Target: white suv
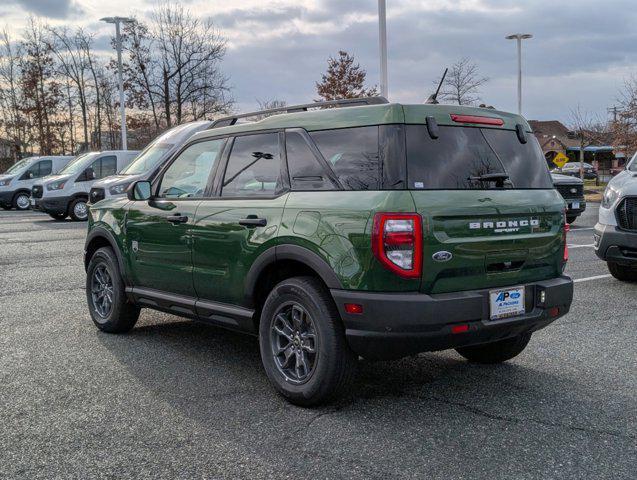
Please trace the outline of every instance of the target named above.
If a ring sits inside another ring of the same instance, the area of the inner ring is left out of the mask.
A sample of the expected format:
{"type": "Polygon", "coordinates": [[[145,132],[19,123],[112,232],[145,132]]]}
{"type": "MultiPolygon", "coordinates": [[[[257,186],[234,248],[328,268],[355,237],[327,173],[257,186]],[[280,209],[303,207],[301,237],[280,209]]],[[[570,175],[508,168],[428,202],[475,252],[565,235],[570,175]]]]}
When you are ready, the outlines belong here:
{"type": "Polygon", "coordinates": [[[610,273],[616,278],[623,281],[637,281],[637,154],[635,154],[624,170],[612,179],[607,185],[599,211],[599,219],[594,231],[595,250],[598,257],[607,262],[610,273]]]}
{"type": "Polygon", "coordinates": [[[20,210],[25,210],[30,207],[29,198],[31,191],[33,185],[43,177],[59,171],[74,157],[70,156],[41,156],[39,157],[31,157],[20,160],[8,169],[4,174],[0,174],[0,207],[6,210],[13,208],[20,210]]]}
{"type": "Polygon", "coordinates": [[[96,181],[115,174],[129,164],[137,155],[139,151],[103,151],[83,154],[75,158],[57,175],[46,177],[40,182],[32,187],[31,196],[31,203],[33,208],[47,213],[56,220],[61,220],[69,216],[76,221],[85,221],[88,216],[87,203],[90,190],[92,186],[96,181]]]}
{"type": "Polygon", "coordinates": [[[133,182],[150,179],[159,171],[163,164],[173,156],[192,135],[210,127],[214,122],[206,120],[186,123],[172,128],[157,137],[139,154],[135,160],[118,174],[95,183],[90,190],[89,204],[93,204],[99,201],[113,197],[122,197],[126,195],[126,190],[133,182]]]}

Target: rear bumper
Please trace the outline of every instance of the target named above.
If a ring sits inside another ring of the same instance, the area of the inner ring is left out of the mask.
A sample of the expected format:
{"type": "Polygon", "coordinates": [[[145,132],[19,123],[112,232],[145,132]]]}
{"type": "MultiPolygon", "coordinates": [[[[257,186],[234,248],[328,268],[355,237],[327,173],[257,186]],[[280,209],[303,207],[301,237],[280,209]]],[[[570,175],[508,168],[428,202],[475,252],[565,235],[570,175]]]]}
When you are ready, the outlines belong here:
{"type": "Polygon", "coordinates": [[[609,225],[605,225],[598,223],[594,229],[595,252],[599,258],[605,261],[609,261],[624,265],[634,266],[637,265],[637,232],[630,232],[622,230],[615,226],[609,225]]]}
{"type": "Polygon", "coordinates": [[[569,277],[563,276],[557,278],[525,285],[526,314],[509,319],[489,320],[489,289],[430,295],[415,293],[370,293],[357,291],[337,290],[331,291],[346,328],[346,337],[351,348],[358,354],[367,358],[397,358],[421,352],[448,349],[494,341],[541,329],[568,312],[573,299],[573,281],[569,277]],[[355,303],[363,306],[363,314],[348,314],[344,308],[344,303],[355,303]],[[467,323],[469,330],[462,333],[452,333],[452,326],[467,323]],[[539,304],[541,290],[545,291],[545,303],[539,304]]]}
{"type": "Polygon", "coordinates": [[[35,199],[35,205],[32,205],[32,208],[49,214],[66,214],[68,210],[68,207],[72,197],[68,196],[61,197],[46,197],[35,199]]]}

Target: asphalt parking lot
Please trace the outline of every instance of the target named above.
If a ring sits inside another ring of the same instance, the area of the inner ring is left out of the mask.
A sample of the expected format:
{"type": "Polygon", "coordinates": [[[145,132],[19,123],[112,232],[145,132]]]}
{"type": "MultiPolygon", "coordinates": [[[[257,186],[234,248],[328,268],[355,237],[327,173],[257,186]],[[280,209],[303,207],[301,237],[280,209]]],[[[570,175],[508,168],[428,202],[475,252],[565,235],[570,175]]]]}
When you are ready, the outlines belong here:
{"type": "Polygon", "coordinates": [[[592,250],[592,230],[598,210],[593,206],[577,221],[569,237],[571,261],[566,272],[577,280],[574,303],[570,314],[534,336],[527,350],[513,361],[499,366],[471,366],[453,351],[424,354],[399,361],[382,363],[363,362],[351,396],[329,407],[309,411],[289,405],[274,393],[261,370],[257,341],[253,338],[148,310],[129,335],[115,336],[98,332],[91,323],[85,304],[82,254],[86,224],[52,221],[48,216],[32,212],[0,212],[0,478],[396,478],[635,479],[637,467],[637,285],[616,282],[592,250]]]}

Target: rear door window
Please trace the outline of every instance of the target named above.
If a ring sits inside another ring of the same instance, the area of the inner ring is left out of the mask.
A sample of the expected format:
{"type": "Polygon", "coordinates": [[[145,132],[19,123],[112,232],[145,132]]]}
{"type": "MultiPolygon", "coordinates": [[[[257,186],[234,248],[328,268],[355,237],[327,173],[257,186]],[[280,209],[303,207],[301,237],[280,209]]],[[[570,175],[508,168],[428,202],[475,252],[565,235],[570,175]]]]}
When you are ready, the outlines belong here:
{"type": "Polygon", "coordinates": [[[381,177],[379,155],[379,131],[378,126],[350,128],[335,130],[310,132],[310,135],[321,153],[331,167],[341,183],[346,189],[355,190],[379,190],[381,186],[381,177]]]}
{"type": "Polygon", "coordinates": [[[281,161],[279,149],[279,133],[274,133],[240,136],[235,139],[225,172],[221,193],[221,197],[271,196],[281,192],[283,188],[281,176],[281,161]]]}
{"type": "Polygon", "coordinates": [[[543,156],[535,139],[529,134],[527,144],[520,143],[515,131],[462,127],[440,126],[438,139],[432,139],[424,125],[406,125],[406,149],[408,169],[408,184],[410,189],[486,189],[495,188],[496,183],[479,179],[485,175],[496,174],[508,175],[508,179],[504,181],[504,188],[552,188],[551,179],[543,156]]]}

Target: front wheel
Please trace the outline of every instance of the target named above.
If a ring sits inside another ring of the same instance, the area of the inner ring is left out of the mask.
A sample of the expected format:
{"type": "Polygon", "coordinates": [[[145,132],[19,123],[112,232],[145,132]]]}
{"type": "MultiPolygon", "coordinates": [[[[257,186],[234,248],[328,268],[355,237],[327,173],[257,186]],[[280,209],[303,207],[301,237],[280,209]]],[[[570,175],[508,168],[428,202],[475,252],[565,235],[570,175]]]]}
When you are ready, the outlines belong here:
{"type": "Polygon", "coordinates": [[[262,361],[268,378],[277,390],[291,403],[302,406],[315,406],[335,398],[349,386],[355,373],[357,358],[347,344],[339,314],[329,293],[320,281],[312,277],[297,277],[280,282],[268,295],[261,314],[259,336],[262,361]]]}
{"type": "Polygon", "coordinates": [[[17,210],[28,210],[30,207],[30,198],[29,194],[25,193],[19,193],[14,196],[13,202],[13,207],[17,210]]]}
{"type": "Polygon", "coordinates": [[[112,249],[108,247],[104,247],[97,250],[90,260],[87,271],[86,284],[86,292],[89,311],[94,323],[100,330],[110,333],[124,333],[132,329],[137,321],[140,313],[140,308],[128,302],[125,293],[125,288],[118,265],[117,259],[112,249]]]}
{"type": "Polygon", "coordinates": [[[471,362],[477,363],[488,364],[502,363],[515,357],[521,353],[526,347],[530,340],[532,334],[528,333],[511,338],[485,344],[458,348],[456,350],[459,354],[471,362]]]}
{"type": "Polygon", "coordinates": [[[73,200],[70,206],[69,210],[69,214],[72,220],[77,221],[86,221],[88,217],[88,211],[87,200],[80,198],[73,200]]]}
{"type": "Polygon", "coordinates": [[[613,262],[607,262],[608,268],[612,276],[617,279],[621,281],[629,282],[633,282],[637,281],[637,268],[633,268],[613,262]]]}

